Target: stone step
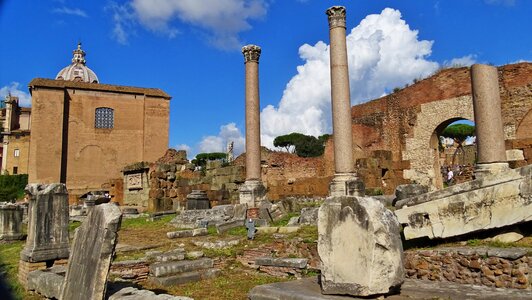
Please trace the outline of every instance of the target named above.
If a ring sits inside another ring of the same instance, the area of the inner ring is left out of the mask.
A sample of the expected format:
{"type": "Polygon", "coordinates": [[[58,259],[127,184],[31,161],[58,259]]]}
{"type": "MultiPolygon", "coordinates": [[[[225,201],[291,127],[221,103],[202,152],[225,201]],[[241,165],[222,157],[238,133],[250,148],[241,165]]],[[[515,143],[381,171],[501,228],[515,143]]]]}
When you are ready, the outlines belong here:
{"type": "Polygon", "coordinates": [[[208,232],[207,228],[196,228],[198,229],[183,230],[171,232],[167,232],[167,237],[171,239],[175,238],[192,237],[199,236],[203,236],[208,234],[208,232]]]}
{"type": "Polygon", "coordinates": [[[155,264],[150,265],[150,275],[156,277],[161,277],[173,275],[181,273],[195,271],[204,269],[208,269],[213,267],[213,260],[209,258],[200,258],[202,259],[167,262],[153,263],[155,264]]]}
{"type": "Polygon", "coordinates": [[[161,277],[149,276],[148,279],[151,283],[154,283],[165,287],[170,286],[192,282],[200,281],[201,280],[213,278],[217,276],[220,272],[220,269],[210,268],[205,270],[185,272],[179,274],[161,277]]]}
{"type": "Polygon", "coordinates": [[[284,258],[264,257],[260,257],[256,259],[255,260],[255,264],[261,266],[287,267],[292,268],[297,268],[301,269],[306,268],[308,260],[309,259],[303,258],[284,258]]]}

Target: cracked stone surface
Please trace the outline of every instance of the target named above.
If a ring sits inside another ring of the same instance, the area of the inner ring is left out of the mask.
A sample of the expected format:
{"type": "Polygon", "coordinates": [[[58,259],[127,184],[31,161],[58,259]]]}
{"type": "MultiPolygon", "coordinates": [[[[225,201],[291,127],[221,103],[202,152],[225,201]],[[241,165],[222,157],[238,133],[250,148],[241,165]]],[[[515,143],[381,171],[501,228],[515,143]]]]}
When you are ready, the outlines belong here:
{"type": "Polygon", "coordinates": [[[424,237],[432,238],[445,238],[482,230],[515,224],[532,220],[532,165],[511,170],[495,175],[486,176],[480,179],[457,185],[447,189],[410,198],[399,201],[397,207],[404,207],[394,212],[400,223],[404,225],[404,234],[406,239],[412,239],[424,237]]]}

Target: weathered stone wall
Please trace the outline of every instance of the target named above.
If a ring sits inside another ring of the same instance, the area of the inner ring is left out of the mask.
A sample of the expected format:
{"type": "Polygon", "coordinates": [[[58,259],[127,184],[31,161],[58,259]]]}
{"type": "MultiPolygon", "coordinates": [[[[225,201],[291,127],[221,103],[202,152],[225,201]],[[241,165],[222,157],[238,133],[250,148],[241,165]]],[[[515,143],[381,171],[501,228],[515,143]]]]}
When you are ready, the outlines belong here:
{"type": "Polygon", "coordinates": [[[529,279],[532,266],[532,257],[528,255],[526,249],[517,249],[507,248],[503,249],[487,248],[451,248],[447,249],[425,250],[415,250],[405,251],[405,265],[407,278],[437,281],[447,281],[468,284],[481,285],[504,288],[531,289],[532,286],[529,279]]]}
{"type": "MultiPolygon", "coordinates": [[[[356,145],[353,150],[355,158],[379,158],[371,165],[380,167],[365,169],[362,164],[361,172],[365,180],[368,176],[373,179],[368,181],[370,187],[381,188],[387,193],[392,192],[396,185],[406,181],[429,185],[434,189],[442,186],[442,180],[436,171],[439,166],[436,153],[437,140],[434,140],[434,133],[440,131],[452,122],[461,119],[473,120],[470,76],[468,68],[453,68],[443,70],[430,77],[390,95],[352,107],[353,137],[356,145]],[[385,181],[382,175],[390,171],[394,172],[393,180],[385,181]],[[376,150],[391,151],[390,155],[376,157],[376,150]],[[385,166],[392,166],[391,170],[385,166]]],[[[526,125],[532,122],[532,63],[520,63],[498,67],[504,129],[508,147],[518,147],[523,150],[525,160],[514,163],[518,166],[532,163],[532,152],[530,144],[532,136],[532,127],[526,125]]],[[[331,151],[326,149],[325,160],[332,160],[331,151]]]]}

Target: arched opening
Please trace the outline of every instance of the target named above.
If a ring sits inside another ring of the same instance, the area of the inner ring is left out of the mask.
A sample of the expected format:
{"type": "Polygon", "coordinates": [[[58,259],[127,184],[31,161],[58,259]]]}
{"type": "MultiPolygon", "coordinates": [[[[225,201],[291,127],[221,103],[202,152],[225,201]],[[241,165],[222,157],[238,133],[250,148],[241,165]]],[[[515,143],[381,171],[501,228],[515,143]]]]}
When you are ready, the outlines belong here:
{"type": "Polygon", "coordinates": [[[441,189],[450,184],[467,181],[472,179],[474,165],[476,160],[476,151],[474,125],[473,121],[463,118],[451,118],[439,124],[432,133],[430,140],[430,145],[433,155],[434,178],[433,183],[437,189],[441,189]]]}

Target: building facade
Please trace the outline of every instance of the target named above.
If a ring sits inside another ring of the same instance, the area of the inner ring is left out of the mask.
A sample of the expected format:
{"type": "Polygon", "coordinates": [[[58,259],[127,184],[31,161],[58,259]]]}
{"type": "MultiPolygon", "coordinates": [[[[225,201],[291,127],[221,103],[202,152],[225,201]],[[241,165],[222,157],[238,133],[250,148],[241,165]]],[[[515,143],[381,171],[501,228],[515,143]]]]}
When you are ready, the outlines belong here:
{"type": "Polygon", "coordinates": [[[29,154],[30,142],[31,116],[31,108],[19,107],[19,98],[14,96],[8,95],[4,101],[5,107],[1,109],[2,129],[2,145],[1,174],[7,174],[11,175],[24,174],[28,173],[29,154]]]}
{"type": "Polygon", "coordinates": [[[143,161],[153,161],[162,156],[168,147],[169,107],[170,96],[158,89],[130,87],[104,84],[100,84],[96,74],[86,66],[85,53],[78,44],[71,64],[59,72],[55,80],[36,78],[30,82],[29,87],[32,98],[32,110],[31,121],[32,127],[29,157],[29,183],[44,183],[61,182],[66,184],[71,196],[80,195],[92,190],[101,189],[103,185],[114,179],[122,178],[121,169],[128,164],[143,161]]]}

